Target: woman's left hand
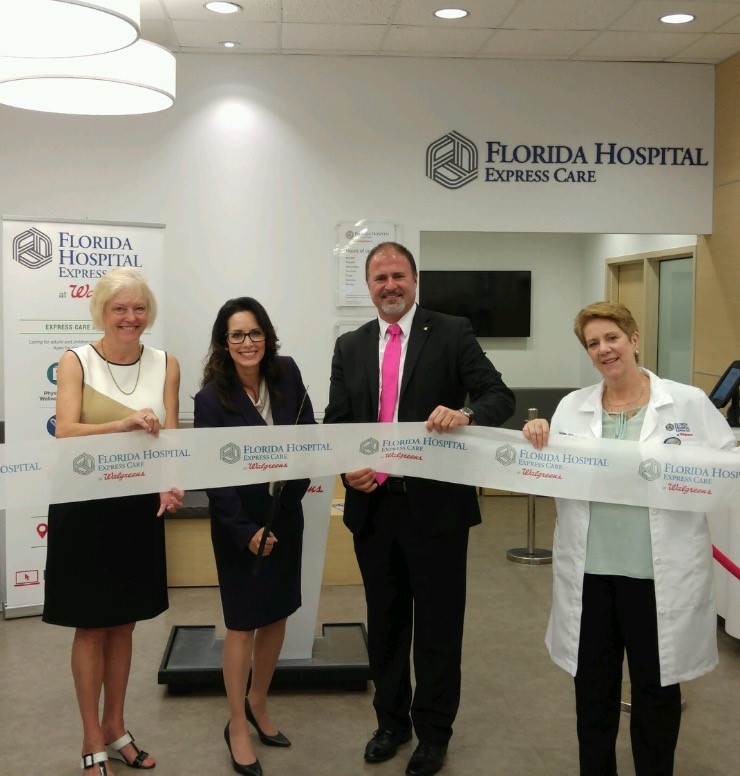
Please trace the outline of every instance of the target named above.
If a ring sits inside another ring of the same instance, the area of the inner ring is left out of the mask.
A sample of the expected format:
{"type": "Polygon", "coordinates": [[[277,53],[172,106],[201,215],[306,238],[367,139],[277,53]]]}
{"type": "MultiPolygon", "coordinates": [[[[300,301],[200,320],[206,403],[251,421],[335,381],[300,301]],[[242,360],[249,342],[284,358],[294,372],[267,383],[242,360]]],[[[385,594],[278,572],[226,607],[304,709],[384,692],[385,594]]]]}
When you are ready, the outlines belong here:
{"type": "MultiPolygon", "coordinates": [[[[259,548],[264,530],[262,526],[254,535],[251,540],[248,547],[251,552],[255,555],[259,553],[259,548]]],[[[269,556],[277,540],[273,533],[270,532],[264,546],[263,553],[264,556],[269,556]]]]}
{"type": "Polygon", "coordinates": [[[164,492],[160,492],[160,507],[157,513],[157,517],[161,517],[166,511],[172,514],[182,507],[182,501],[185,493],[181,490],[173,487],[170,491],[164,492]]]}
{"type": "Polygon", "coordinates": [[[539,450],[546,446],[549,440],[549,425],[546,419],[539,418],[525,422],[523,433],[527,440],[531,442],[534,447],[539,450]]]}

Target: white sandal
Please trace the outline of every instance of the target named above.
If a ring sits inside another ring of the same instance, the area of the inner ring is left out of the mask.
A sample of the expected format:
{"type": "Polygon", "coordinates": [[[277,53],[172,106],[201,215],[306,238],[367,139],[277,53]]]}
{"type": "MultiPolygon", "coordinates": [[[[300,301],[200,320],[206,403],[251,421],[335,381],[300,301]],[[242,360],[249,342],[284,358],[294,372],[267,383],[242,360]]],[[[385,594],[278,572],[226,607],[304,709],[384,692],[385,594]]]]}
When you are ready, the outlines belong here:
{"type": "Polygon", "coordinates": [[[149,753],[139,749],[136,745],[133,737],[128,730],[124,735],[117,740],[107,745],[108,749],[113,750],[114,754],[118,752],[119,756],[112,756],[110,759],[122,762],[129,767],[137,769],[151,769],[155,767],[156,763],[152,765],[144,765],[145,760],[150,756],[149,753]],[[120,750],[128,744],[132,745],[137,753],[135,758],[129,762],[122,753],[120,755],[120,750]]]}
{"type": "Polygon", "coordinates": [[[106,752],[100,752],[96,753],[89,753],[81,756],[81,768],[83,771],[92,769],[97,767],[94,776],[109,776],[104,762],[108,761],[108,756],[106,752]]]}

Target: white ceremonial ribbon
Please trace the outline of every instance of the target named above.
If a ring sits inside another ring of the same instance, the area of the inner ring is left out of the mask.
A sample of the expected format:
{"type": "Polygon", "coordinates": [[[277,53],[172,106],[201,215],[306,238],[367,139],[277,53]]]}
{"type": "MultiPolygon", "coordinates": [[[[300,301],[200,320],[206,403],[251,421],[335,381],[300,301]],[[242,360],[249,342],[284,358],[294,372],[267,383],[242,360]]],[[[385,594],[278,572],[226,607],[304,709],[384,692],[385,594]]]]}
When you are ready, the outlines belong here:
{"type": "Polygon", "coordinates": [[[463,428],[443,434],[427,432],[423,423],[273,426],[176,430],[161,431],[158,439],[139,432],[47,440],[33,444],[5,446],[0,451],[0,507],[28,506],[165,491],[175,486],[185,490],[252,484],[271,480],[318,477],[367,467],[388,473],[541,495],[703,512],[736,502],[740,480],[740,456],[704,447],[554,436],[546,449],[537,452],[518,431],[481,427],[463,428]]]}

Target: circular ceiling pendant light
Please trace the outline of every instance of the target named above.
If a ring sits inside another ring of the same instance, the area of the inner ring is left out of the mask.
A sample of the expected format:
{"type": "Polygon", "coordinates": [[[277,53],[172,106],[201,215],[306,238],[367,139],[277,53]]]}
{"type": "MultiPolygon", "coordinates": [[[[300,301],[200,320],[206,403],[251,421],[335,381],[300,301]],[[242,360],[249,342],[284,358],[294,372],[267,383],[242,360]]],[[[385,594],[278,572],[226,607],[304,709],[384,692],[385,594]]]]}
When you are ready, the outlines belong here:
{"type": "Polygon", "coordinates": [[[149,113],[167,109],[174,103],[176,91],[176,67],[174,54],[163,48],[146,40],[139,40],[132,45],[118,51],[96,56],[67,58],[35,59],[0,58],[0,103],[14,107],[54,113],[84,115],[125,115],[149,113]]]}
{"type": "Polygon", "coordinates": [[[88,56],[118,50],[133,44],[140,37],[140,11],[139,0],[0,0],[0,56],[27,58],[66,57],[88,56]]]}

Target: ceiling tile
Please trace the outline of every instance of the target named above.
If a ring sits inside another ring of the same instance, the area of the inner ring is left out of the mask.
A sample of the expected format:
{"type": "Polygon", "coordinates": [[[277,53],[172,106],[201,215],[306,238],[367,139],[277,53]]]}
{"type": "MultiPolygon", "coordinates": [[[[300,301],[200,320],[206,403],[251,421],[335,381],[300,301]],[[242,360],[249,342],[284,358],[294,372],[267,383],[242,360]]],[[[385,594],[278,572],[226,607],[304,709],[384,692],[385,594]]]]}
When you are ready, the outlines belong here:
{"type": "Polygon", "coordinates": [[[140,17],[142,20],[155,19],[161,19],[165,18],[165,14],[159,1],[160,0],[140,0],[140,17]]]}
{"type": "Polygon", "coordinates": [[[686,32],[708,32],[738,15],[740,8],[737,2],[701,2],[697,0],[682,0],[677,4],[676,0],[641,0],[611,25],[610,29],[619,30],[667,32],[675,33],[686,32]],[[660,21],[661,16],[677,12],[693,14],[696,18],[690,23],[678,25],[666,24],[660,21]]]}
{"type": "Polygon", "coordinates": [[[481,53],[518,58],[569,58],[578,52],[594,38],[598,33],[590,31],[505,30],[497,30],[481,49],[481,53]]]}
{"type": "Polygon", "coordinates": [[[284,50],[293,51],[323,51],[364,52],[379,51],[384,36],[388,28],[384,25],[347,25],[325,24],[295,24],[283,23],[282,28],[282,41],[284,50]]]}
{"type": "Polygon", "coordinates": [[[480,29],[444,29],[425,27],[407,27],[393,26],[389,32],[382,49],[384,53],[408,53],[473,55],[477,52],[490,34],[490,30],[480,29]]]}
{"type": "Polygon", "coordinates": [[[182,47],[195,47],[216,48],[221,41],[230,40],[237,41],[242,49],[257,50],[276,50],[278,46],[278,25],[274,23],[260,22],[246,22],[238,25],[227,21],[206,25],[194,20],[174,20],[173,25],[179,42],[182,47]]]}
{"type": "Polygon", "coordinates": [[[702,34],[641,33],[636,32],[606,31],[600,34],[590,43],[585,46],[578,54],[577,59],[587,59],[591,58],[630,61],[638,60],[643,61],[661,61],[700,39],[702,34]]]}
{"type": "Polygon", "coordinates": [[[143,19],[141,26],[141,37],[147,40],[174,51],[179,48],[179,43],[172,27],[172,23],[168,20],[147,19],[143,19]]]}
{"type": "Polygon", "coordinates": [[[232,38],[243,44],[238,51],[297,52],[316,54],[357,53],[376,55],[507,57],[522,59],[590,59],[666,61],[721,61],[740,51],[740,0],[460,0],[459,4],[471,13],[465,19],[449,22],[435,19],[432,13],[448,0],[237,0],[244,10],[228,17],[206,11],[203,0],[141,0],[143,37],[176,51],[182,48],[234,53],[217,47],[219,41],[232,38]],[[688,27],[669,27],[659,23],[658,17],[667,10],[680,10],[676,4],[698,16],[688,27]]]}
{"type": "Polygon", "coordinates": [[[707,34],[698,41],[678,51],[676,55],[676,61],[697,61],[718,63],[732,56],[740,50],[740,34],[707,34]]]}
{"type": "Polygon", "coordinates": [[[494,28],[501,24],[518,0],[461,0],[459,4],[454,0],[402,0],[392,20],[394,24],[427,26],[442,25],[449,27],[481,27],[494,28]],[[445,6],[450,7],[461,7],[470,12],[464,19],[447,21],[439,19],[433,15],[435,11],[445,6]]]}
{"type": "Polygon", "coordinates": [[[313,23],[386,24],[390,22],[398,0],[282,0],[282,21],[294,23],[313,23]]]}
{"type": "Polygon", "coordinates": [[[205,0],[162,0],[171,19],[182,20],[199,20],[206,21],[222,19],[237,19],[241,20],[277,22],[280,18],[280,0],[235,0],[243,9],[236,14],[217,14],[207,10],[204,6],[205,0]]]}
{"type": "Polygon", "coordinates": [[[605,29],[633,5],[635,0],[521,0],[504,23],[505,28],[522,29],[548,29],[589,30],[605,29]]]}
{"type": "Polygon", "coordinates": [[[726,23],[718,27],[714,32],[725,33],[740,33],[740,6],[738,15],[726,23]]]}

